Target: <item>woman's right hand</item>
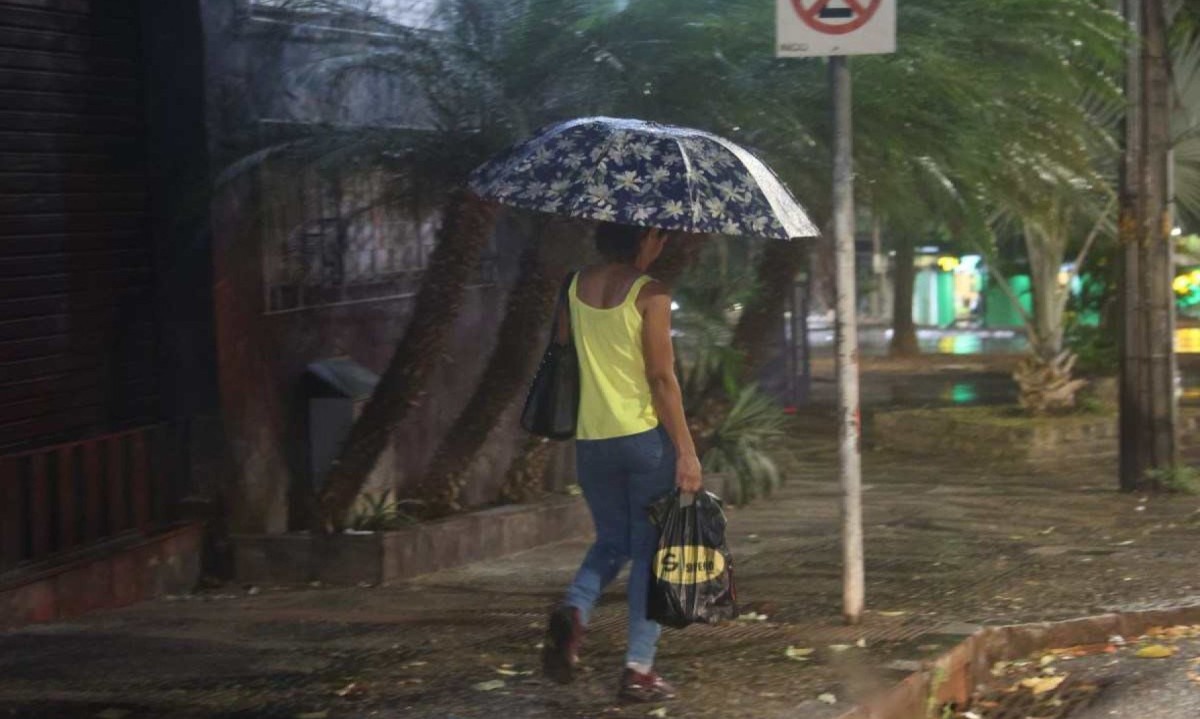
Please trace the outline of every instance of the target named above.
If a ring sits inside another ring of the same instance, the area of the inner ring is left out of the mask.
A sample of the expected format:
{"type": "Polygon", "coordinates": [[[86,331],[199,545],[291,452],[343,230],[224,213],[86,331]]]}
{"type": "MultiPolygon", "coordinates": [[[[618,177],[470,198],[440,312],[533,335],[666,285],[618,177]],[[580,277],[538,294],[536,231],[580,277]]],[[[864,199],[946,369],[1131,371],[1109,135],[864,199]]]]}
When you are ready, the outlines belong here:
{"type": "Polygon", "coordinates": [[[676,485],[681,491],[691,493],[699,492],[703,485],[701,464],[695,453],[678,457],[676,464],[676,485]]]}

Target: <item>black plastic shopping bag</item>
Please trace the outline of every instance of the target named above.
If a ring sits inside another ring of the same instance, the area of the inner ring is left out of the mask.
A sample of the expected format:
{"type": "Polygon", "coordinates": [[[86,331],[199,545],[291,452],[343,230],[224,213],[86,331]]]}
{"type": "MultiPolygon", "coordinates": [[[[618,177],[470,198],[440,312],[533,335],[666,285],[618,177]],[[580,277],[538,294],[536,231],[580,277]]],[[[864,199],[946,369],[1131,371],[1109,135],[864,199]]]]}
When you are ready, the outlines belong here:
{"type": "Polygon", "coordinates": [[[649,509],[650,519],[659,531],[659,542],[651,564],[651,581],[648,605],[648,617],[666,626],[681,628],[693,623],[714,623],[735,618],[737,614],[732,558],[725,540],[726,521],[719,498],[709,492],[683,493],[677,490],[656,501],[649,509]]]}

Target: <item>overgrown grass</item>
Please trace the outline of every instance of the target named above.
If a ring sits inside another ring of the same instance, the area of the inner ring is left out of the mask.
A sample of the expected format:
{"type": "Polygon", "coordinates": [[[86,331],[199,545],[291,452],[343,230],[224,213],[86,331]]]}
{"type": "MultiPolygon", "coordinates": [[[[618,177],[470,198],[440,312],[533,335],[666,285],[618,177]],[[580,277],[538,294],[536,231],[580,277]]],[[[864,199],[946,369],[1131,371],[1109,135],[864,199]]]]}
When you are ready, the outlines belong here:
{"type": "Polygon", "coordinates": [[[1200,495],[1200,469],[1188,466],[1175,466],[1149,471],[1146,476],[1146,483],[1150,490],[1169,493],[1193,495],[1200,495]]]}

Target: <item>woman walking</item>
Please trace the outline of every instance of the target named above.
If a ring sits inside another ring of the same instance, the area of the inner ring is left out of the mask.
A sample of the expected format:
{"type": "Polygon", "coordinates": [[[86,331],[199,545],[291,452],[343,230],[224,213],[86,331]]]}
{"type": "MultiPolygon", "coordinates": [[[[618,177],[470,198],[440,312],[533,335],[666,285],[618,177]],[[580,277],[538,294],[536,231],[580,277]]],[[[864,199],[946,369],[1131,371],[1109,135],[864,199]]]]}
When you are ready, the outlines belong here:
{"type": "Polygon", "coordinates": [[[618,694],[625,701],[650,702],[674,698],[675,690],[652,669],[661,626],[646,617],[651,560],[656,546],[656,535],[645,508],[675,487],[690,493],[702,489],[701,467],[684,415],[671,338],[671,299],[665,286],[645,274],[668,240],[667,232],[605,223],[597,230],[596,245],[606,263],[578,272],[569,289],[569,326],[559,317],[559,341],[565,343],[571,331],[579,358],[581,386],[576,448],[578,480],[594,520],[596,537],[561,604],[551,614],[542,656],[545,673],[559,683],[572,682],[586,626],[598,598],[627,562],[631,562],[627,593],[629,613],[628,646],[618,694]]]}

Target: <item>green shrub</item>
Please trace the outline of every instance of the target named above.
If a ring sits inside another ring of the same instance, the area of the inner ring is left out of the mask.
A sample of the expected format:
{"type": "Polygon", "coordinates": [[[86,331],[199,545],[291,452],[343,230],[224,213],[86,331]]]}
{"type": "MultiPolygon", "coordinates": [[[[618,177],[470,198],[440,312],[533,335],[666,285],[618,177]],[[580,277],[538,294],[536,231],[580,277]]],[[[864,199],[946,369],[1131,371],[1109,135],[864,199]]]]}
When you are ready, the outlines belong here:
{"type": "Polygon", "coordinates": [[[1102,326],[1093,326],[1069,321],[1065,339],[1066,344],[1078,357],[1075,367],[1078,374],[1090,376],[1106,376],[1115,374],[1119,367],[1119,351],[1115,332],[1102,326]]]}
{"type": "Polygon", "coordinates": [[[727,415],[716,431],[702,460],[705,471],[733,475],[737,481],[734,496],[728,499],[739,504],[768,494],[779,486],[781,477],[777,463],[768,450],[769,443],[783,435],[787,419],[778,404],[755,385],[744,388],[739,392],[727,415]]]}
{"type": "Polygon", "coordinates": [[[417,518],[403,511],[402,507],[416,507],[422,503],[412,500],[393,501],[391,489],[378,494],[366,494],[362,495],[355,509],[350,525],[353,530],[378,532],[393,530],[415,523],[417,518]]]}

